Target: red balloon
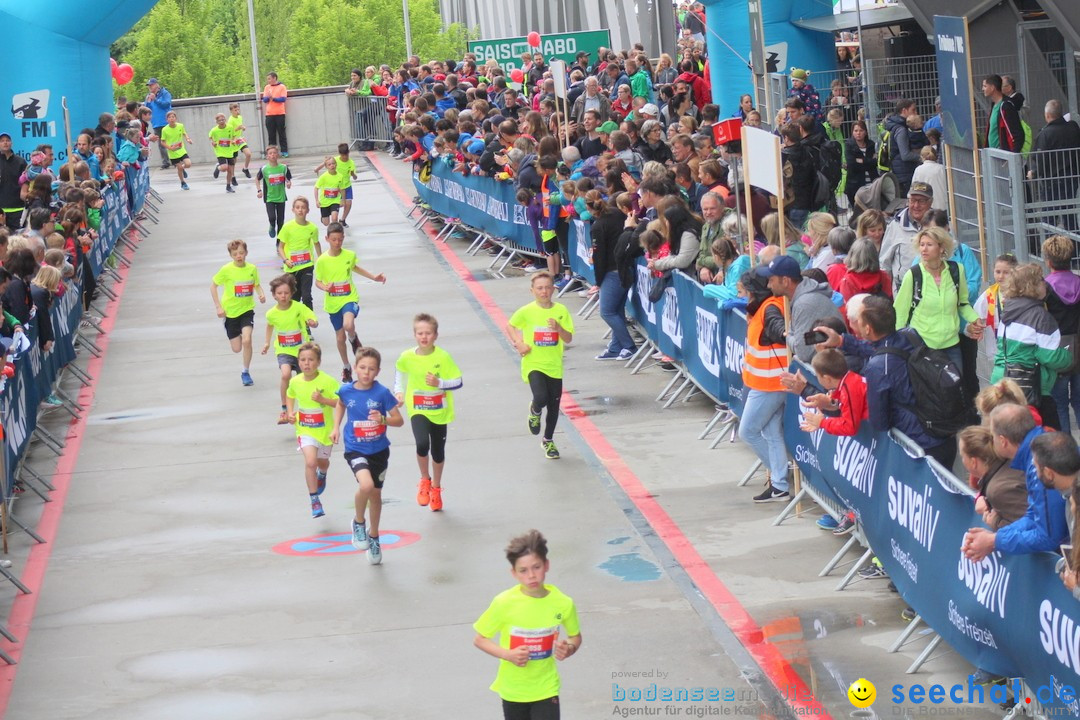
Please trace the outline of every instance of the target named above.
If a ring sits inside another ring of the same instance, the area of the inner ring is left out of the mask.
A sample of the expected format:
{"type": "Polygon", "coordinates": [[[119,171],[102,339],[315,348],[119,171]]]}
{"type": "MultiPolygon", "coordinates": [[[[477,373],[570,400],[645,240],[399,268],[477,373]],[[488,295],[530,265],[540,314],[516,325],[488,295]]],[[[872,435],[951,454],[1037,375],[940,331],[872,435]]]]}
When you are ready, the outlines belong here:
{"type": "Polygon", "coordinates": [[[117,62],[114,58],[110,58],[111,71],[114,72],[118,66],[117,62]]]}
{"type": "Polygon", "coordinates": [[[129,64],[125,63],[118,65],[115,74],[115,78],[118,84],[123,85],[128,84],[134,78],[134,70],[129,64]]]}
{"type": "Polygon", "coordinates": [[[520,69],[513,69],[510,74],[511,80],[516,83],[521,83],[524,79],[524,72],[520,69]]]}
{"type": "Polygon", "coordinates": [[[533,31],[528,34],[527,39],[528,45],[537,49],[540,45],[540,33],[533,31]]]}

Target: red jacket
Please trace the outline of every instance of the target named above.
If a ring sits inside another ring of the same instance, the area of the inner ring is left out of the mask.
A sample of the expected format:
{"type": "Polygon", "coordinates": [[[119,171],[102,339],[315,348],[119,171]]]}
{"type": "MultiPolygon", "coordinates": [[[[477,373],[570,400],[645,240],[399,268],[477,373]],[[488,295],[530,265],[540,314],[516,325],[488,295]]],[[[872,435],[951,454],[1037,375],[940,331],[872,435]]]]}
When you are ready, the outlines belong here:
{"type": "Polygon", "coordinates": [[[841,263],[828,267],[826,273],[832,286],[841,294],[845,303],[856,294],[865,293],[882,293],[892,298],[892,281],[890,275],[882,270],[876,273],[868,272],[851,273],[846,271],[846,267],[841,263]]]}
{"type": "Polygon", "coordinates": [[[689,72],[685,72],[676,77],[676,82],[682,81],[690,84],[693,92],[695,104],[700,111],[707,104],[712,103],[711,91],[711,87],[707,80],[699,75],[689,72]]]}
{"type": "Polygon", "coordinates": [[[826,417],[823,421],[821,427],[827,434],[841,436],[853,436],[858,432],[861,422],[868,418],[867,390],[865,379],[856,373],[850,371],[845,374],[836,390],[832,392],[831,397],[839,406],[840,415],[836,417],[826,417]]]}

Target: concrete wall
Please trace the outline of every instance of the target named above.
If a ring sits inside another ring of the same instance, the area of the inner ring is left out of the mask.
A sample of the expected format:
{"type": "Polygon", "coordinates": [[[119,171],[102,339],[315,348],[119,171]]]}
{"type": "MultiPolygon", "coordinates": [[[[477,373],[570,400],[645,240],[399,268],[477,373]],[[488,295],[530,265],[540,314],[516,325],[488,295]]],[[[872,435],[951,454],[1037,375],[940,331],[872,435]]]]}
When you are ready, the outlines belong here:
{"type": "MultiPolygon", "coordinates": [[[[286,130],[290,154],[333,154],[339,142],[350,142],[350,121],[347,97],[343,87],[290,90],[286,108],[286,130]]],[[[219,111],[228,115],[228,105],[239,101],[247,130],[244,135],[256,157],[261,157],[266,135],[261,113],[257,110],[255,101],[249,96],[221,96],[175,100],[172,106],[194,142],[187,150],[193,163],[212,163],[214,156],[208,137],[209,130],[215,125],[214,117],[219,111]]]]}

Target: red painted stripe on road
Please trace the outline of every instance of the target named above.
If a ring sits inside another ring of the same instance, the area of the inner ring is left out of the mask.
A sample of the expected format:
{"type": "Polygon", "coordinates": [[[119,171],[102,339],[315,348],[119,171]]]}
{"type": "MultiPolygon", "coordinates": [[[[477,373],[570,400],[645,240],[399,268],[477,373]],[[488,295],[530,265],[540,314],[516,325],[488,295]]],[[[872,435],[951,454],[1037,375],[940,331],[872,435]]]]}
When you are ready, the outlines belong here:
{"type": "MultiPolygon", "coordinates": [[[[55,489],[50,495],[51,502],[44,503],[41,517],[35,530],[46,542],[32,544],[20,580],[31,590],[31,594],[17,593],[5,626],[20,640],[16,644],[4,639],[0,645],[15,661],[20,660],[33,621],[49,562],[84,435],[86,423],[96,390],[97,381],[103,366],[111,332],[115,324],[117,312],[126,282],[129,268],[121,263],[118,272],[120,279],[112,288],[116,298],[108,303],[105,316],[101,323],[104,333],[95,340],[103,355],[99,358],[91,356],[87,365],[87,372],[91,377],[91,385],[81,388],[77,402],[84,410],[80,419],[72,419],[67,429],[65,450],[59,458],[52,481],[55,489]]],[[[3,664],[0,668],[0,718],[5,716],[19,666],[3,664]]]]}
{"type": "MultiPolygon", "coordinates": [[[[724,622],[749,652],[769,680],[781,694],[788,706],[801,715],[812,715],[823,720],[833,720],[831,716],[814,697],[811,690],[775,645],[767,641],[762,630],[746,609],[716,575],[672,518],[657,501],[593,422],[587,417],[569,394],[565,392],[561,401],[564,413],[612,477],[620,486],[697,587],[713,606],[724,622]]],[[[433,243],[480,305],[501,329],[507,322],[505,314],[447,242],[433,243]]],[[[365,155],[406,206],[411,204],[410,196],[392,175],[386,172],[381,159],[372,151],[365,155]]],[[[427,235],[433,239],[436,233],[426,228],[427,235]]]]}

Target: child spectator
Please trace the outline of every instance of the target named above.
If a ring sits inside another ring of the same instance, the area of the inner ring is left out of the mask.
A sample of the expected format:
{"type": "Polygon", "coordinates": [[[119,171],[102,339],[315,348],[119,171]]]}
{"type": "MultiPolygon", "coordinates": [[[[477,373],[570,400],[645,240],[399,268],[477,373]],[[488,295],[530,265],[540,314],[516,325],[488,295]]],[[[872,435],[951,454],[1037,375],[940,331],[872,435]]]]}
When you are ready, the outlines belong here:
{"type": "MultiPolygon", "coordinates": [[[[651,221],[649,227],[639,236],[639,241],[643,250],[648,260],[654,260],[670,256],[670,246],[659,229],[657,221],[651,221]]],[[[653,270],[652,276],[658,278],[663,275],[663,271],[653,270]]]]}
{"type": "Polygon", "coordinates": [[[868,417],[867,393],[865,379],[850,370],[843,354],[837,349],[826,349],[814,354],[812,366],[823,388],[830,391],[830,395],[818,394],[807,398],[806,402],[818,411],[806,411],[799,426],[806,432],[813,432],[820,428],[831,435],[850,436],[857,434],[862,421],[868,417]]]}
{"type": "Polygon", "coordinates": [[[999,313],[1001,308],[1000,285],[1005,279],[1018,265],[1018,261],[1014,254],[1008,253],[1000,255],[995,259],[993,268],[994,282],[984,292],[980,294],[973,307],[978,315],[986,324],[987,329],[991,331],[989,335],[984,333],[983,342],[985,350],[989,358],[993,359],[996,354],[997,346],[996,337],[999,313]]]}

